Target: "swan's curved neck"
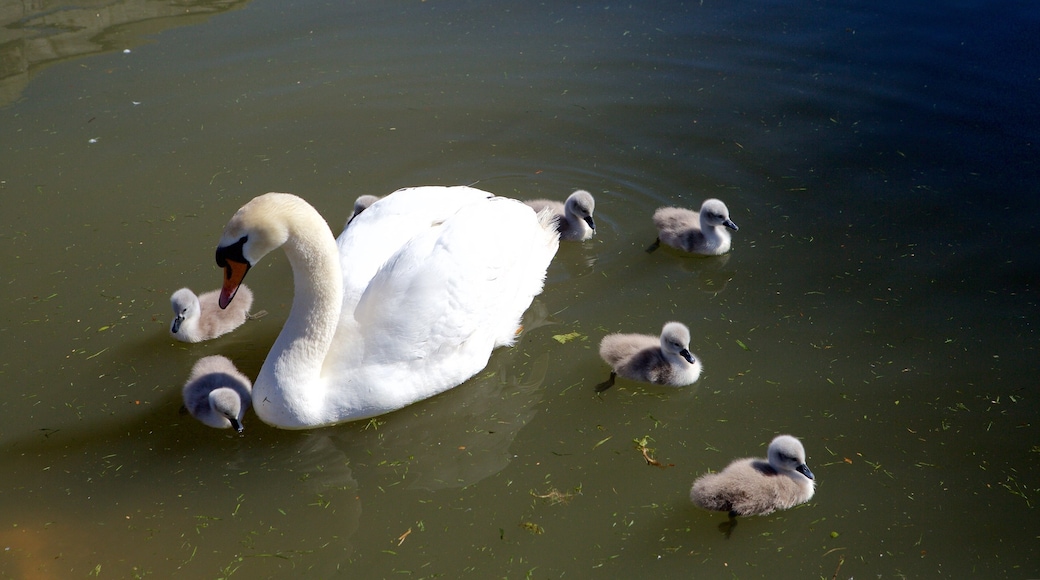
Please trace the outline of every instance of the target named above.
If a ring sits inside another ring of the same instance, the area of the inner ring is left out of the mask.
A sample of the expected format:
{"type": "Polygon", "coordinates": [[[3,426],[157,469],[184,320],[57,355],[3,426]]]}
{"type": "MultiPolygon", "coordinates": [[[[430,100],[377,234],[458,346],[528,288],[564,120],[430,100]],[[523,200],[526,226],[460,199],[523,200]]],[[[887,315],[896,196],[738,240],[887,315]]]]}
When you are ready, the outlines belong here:
{"type": "Polygon", "coordinates": [[[293,271],[294,295],[288,319],[264,363],[254,386],[254,406],[259,416],[269,423],[291,428],[294,424],[302,427],[315,424],[313,414],[325,407],[326,387],[320,376],[322,367],[337,328],[342,306],[342,272],[337,248],[331,230],[315,209],[308,207],[289,218],[289,237],[283,246],[293,271]]]}

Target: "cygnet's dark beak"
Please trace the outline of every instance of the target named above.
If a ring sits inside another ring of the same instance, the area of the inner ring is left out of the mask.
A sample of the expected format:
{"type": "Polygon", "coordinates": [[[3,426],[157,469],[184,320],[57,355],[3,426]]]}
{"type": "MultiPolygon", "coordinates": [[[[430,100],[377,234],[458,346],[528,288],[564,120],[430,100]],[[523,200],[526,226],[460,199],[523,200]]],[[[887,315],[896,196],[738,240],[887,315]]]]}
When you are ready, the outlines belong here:
{"type": "Polygon", "coordinates": [[[730,229],[734,231],[736,231],[739,229],[735,223],[730,219],[726,219],[723,223],[723,225],[730,229]]]}
{"type": "Polygon", "coordinates": [[[177,315],[174,319],[171,326],[171,332],[175,334],[178,332],[180,327],[184,320],[184,317],[181,315],[177,315]]]}
{"type": "MultiPolygon", "coordinates": [[[[229,422],[230,420],[231,426],[239,433],[243,433],[244,429],[243,425],[235,418],[229,418],[229,422]]],[[[811,479],[811,472],[809,476],[811,479]]]]}
{"type": "Polygon", "coordinates": [[[591,229],[595,231],[596,230],[596,226],[593,218],[591,215],[584,218],[584,221],[588,224],[591,229]]]}
{"type": "Polygon", "coordinates": [[[688,349],[683,349],[679,353],[685,360],[691,364],[696,364],[696,359],[688,349]]]}
{"type": "Polygon", "coordinates": [[[815,479],[813,474],[806,464],[804,463],[795,468],[797,471],[801,473],[809,479],[814,480],[815,479]]]}

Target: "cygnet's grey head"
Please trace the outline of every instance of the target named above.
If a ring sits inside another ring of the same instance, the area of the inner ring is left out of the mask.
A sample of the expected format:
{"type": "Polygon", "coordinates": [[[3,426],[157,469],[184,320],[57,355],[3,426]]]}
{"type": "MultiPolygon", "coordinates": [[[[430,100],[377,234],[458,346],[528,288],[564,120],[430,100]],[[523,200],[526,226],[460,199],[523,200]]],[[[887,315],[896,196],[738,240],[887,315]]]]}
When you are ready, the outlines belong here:
{"type": "Polygon", "coordinates": [[[585,221],[593,231],[596,229],[595,223],[593,217],[595,202],[593,197],[588,191],[582,190],[576,190],[567,199],[565,203],[565,211],[585,221]]]}
{"type": "Polygon", "coordinates": [[[171,326],[171,332],[176,333],[179,331],[181,324],[186,320],[200,315],[200,304],[197,296],[189,288],[183,288],[176,291],[171,297],[171,305],[175,316],[171,326]]]}
{"type": "Polygon", "coordinates": [[[211,391],[208,396],[211,409],[216,413],[228,419],[232,427],[239,433],[243,432],[244,428],[241,423],[240,418],[243,413],[243,402],[240,394],[232,388],[226,387],[221,387],[211,391]]]}
{"type": "Polygon", "coordinates": [[[669,322],[664,325],[661,335],[661,346],[662,350],[668,353],[678,354],[691,364],[695,364],[695,359],[689,349],[690,335],[690,331],[684,324],[677,322],[669,322]]]}
{"type": "Polygon", "coordinates": [[[352,214],[347,221],[347,225],[361,214],[364,210],[368,209],[371,205],[380,199],[380,197],[373,195],[363,195],[358,197],[355,201],[352,214]]]}
{"type": "Polygon", "coordinates": [[[738,227],[731,219],[727,206],[720,200],[712,198],[704,201],[701,206],[700,213],[702,223],[712,227],[719,226],[724,226],[737,232],[738,227]]]}
{"type": "Polygon", "coordinates": [[[780,471],[797,471],[809,479],[814,479],[814,476],[806,464],[806,457],[803,445],[797,438],[789,435],[780,435],[773,439],[768,448],[768,460],[771,466],[780,471]]]}

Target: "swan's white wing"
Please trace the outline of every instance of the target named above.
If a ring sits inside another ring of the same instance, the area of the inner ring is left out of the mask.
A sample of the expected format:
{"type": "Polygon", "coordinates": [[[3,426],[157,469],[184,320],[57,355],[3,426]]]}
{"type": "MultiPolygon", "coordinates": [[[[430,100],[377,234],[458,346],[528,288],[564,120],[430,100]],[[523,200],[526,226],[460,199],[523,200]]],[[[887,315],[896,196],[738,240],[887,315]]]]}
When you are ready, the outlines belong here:
{"type": "Polygon", "coordinates": [[[387,395],[417,400],[459,384],[484,368],[494,346],[512,343],[522,314],[541,290],[546,269],[559,245],[554,231],[546,229],[531,209],[511,199],[497,198],[465,206],[454,215],[409,241],[377,271],[355,308],[356,331],[364,340],[362,363],[355,371],[376,376],[395,390],[387,395]]]}
{"type": "Polygon", "coordinates": [[[349,316],[377,270],[406,243],[448,219],[464,207],[474,203],[486,201],[493,194],[473,188],[462,186],[447,187],[437,186],[424,186],[398,190],[374,203],[354,220],[341,234],[337,240],[343,269],[344,287],[344,303],[343,316],[349,316]]]}

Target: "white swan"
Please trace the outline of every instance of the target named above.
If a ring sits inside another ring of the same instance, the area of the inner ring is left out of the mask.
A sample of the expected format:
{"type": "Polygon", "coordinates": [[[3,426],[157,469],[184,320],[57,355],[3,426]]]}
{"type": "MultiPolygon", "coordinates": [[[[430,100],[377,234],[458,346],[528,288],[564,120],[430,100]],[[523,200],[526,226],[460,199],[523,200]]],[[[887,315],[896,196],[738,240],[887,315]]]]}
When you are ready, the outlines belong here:
{"type": "Polygon", "coordinates": [[[421,187],[398,190],[356,217],[336,241],[316,209],[292,194],[269,193],[252,199],[231,218],[217,247],[217,263],[226,270],[220,303],[227,306],[249,268],[274,249],[283,246],[293,270],[294,296],[289,317],[254,382],[254,408],[263,421],[282,428],[306,428],[365,418],[395,410],[458,385],[484,368],[494,347],[513,344],[523,312],[542,288],[547,268],[559,245],[549,214],[537,214],[519,202],[467,187],[421,187]]]}
{"type": "Polygon", "coordinates": [[[815,477],[806,464],[806,457],[803,445],[797,438],[789,435],[780,435],[773,439],[768,448],[768,460],[749,458],[735,460],[720,473],[711,473],[703,475],[694,482],[690,492],[691,501],[704,509],[729,512],[731,517],[769,514],[777,510],[786,509],[808,501],[814,495],[815,477]]]}
{"type": "Polygon", "coordinates": [[[560,239],[566,241],[584,241],[590,239],[595,233],[595,223],[593,217],[595,206],[594,197],[586,190],[576,190],[567,199],[565,203],[544,199],[529,200],[524,202],[538,212],[549,210],[553,212],[557,230],[560,235],[560,239]]]}
{"type": "Polygon", "coordinates": [[[216,428],[235,428],[239,433],[243,431],[242,418],[251,401],[251,385],[249,379],[237,369],[228,358],[218,355],[203,357],[194,365],[187,381],[182,390],[184,405],[190,414],[204,424],[216,428]]]}
{"type": "Polygon", "coordinates": [[[182,288],[171,294],[171,305],[174,315],[169,331],[171,337],[184,342],[194,343],[212,339],[232,331],[242,325],[246,319],[253,302],[252,292],[244,284],[239,291],[241,303],[237,301],[233,307],[224,310],[218,306],[219,290],[214,290],[197,296],[188,288],[182,288]]]}
{"type": "Polygon", "coordinates": [[[599,352],[602,359],[612,367],[611,378],[595,387],[597,392],[605,391],[613,385],[617,375],[633,380],[661,385],[684,386],[697,381],[702,371],[702,363],[689,351],[690,333],[688,327],[678,322],[668,322],[663,327],[660,337],[640,334],[609,334],[601,340],[599,352]]]}
{"type": "Polygon", "coordinates": [[[727,228],[737,232],[738,226],[731,220],[727,206],[719,199],[708,199],[703,202],[699,212],[677,207],[665,207],[657,209],[652,217],[658,232],[658,240],[646,251],[651,252],[662,243],[686,252],[705,255],[720,255],[729,251],[731,246],[731,236],[727,228]]]}

